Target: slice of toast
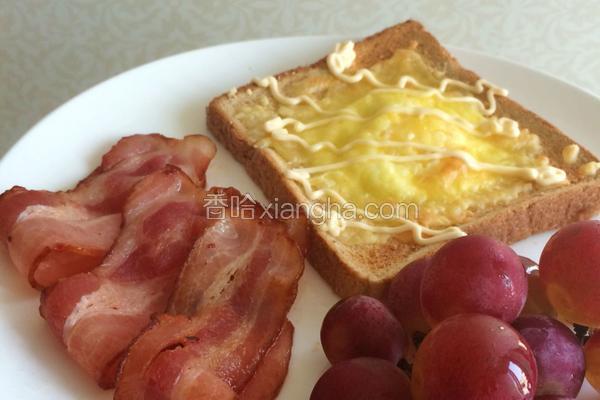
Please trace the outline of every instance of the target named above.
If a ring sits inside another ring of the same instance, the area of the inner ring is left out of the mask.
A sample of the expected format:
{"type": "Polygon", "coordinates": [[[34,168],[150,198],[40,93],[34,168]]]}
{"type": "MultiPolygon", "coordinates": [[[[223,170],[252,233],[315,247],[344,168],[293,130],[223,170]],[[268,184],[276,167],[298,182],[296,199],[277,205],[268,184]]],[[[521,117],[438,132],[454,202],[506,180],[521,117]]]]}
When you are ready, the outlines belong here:
{"type": "MultiPolygon", "coordinates": [[[[585,176],[578,171],[582,164],[598,161],[588,150],[581,148],[577,163],[567,163],[563,158],[563,149],[574,142],[552,125],[507,97],[498,96],[495,116],[515,119],[520,126],[538,135],[545,154],[552,165],[564,170],[567,174],[570,184],[527,193],[505,205],[486,210],[460,226],[464,232],[489,235],[508,243],[523,239],[537,232],[559,227],[571,222],[592,217],[600,208],[600,179],[593,174],[585,176]]],[[[340,297],[360,293],[382,296],[390,280],[406,264],[435,251],[442,243],[421,246],[411,241],[390,239],[379,243],[346,243],[312,224],[308,259],[340,297]]],[[[262,104],[254,118],[262,124],[275,115],[276,102],[268,90],[252,83],[213,99],[207,109],[207,125],[210,130],[246,168],[248,173],[262,189],[269,199],[297,203],[305,197],[298,184],[286,178],[286,167],[273,153],[257,145],[257,136],[237,117],[240,110],[256,104],[262,104]]],[[[356,57],[352,69],[369,68],[392,57],[398,49],[413,49],[435,70],[443,71],[446,77],[473,85],[479,78],[476,74],[462,67],[417,21],[407,21],[364,39],[355,45],[356,57]]],[[[329,74],[326,58],[313,64],[275,75],[282,93],[298,84],[326,85],[328,81],[319,78],[329,74]]],[[[484,102],[485,92],[479,96],[484,102]]]]}

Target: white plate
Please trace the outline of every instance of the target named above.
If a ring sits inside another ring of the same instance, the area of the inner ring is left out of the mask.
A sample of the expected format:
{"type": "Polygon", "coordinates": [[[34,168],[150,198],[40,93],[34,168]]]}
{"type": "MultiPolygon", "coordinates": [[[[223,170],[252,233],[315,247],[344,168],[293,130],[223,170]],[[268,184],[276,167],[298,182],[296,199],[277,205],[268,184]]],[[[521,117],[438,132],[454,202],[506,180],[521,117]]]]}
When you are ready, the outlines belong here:
{"type": "MultiPolygon", "coordinates": [[[[120,137],[134,133],[160,132],[174,137],[192,133],[205,133],[205,108],[211,98],[255,77],[270,74],[313,61],[328,53],[338,38],[332,37],[299,37],[238,43],[192,51],[148,64],[113,78],[79,95],[50,114],[27,133],[0,161],[0,192],[16,184],[32,188],[60,189],[70,187],[99,163],[99,157],[120,137]]],[[[38,293],[31,289],[5,260],[1,265],[0,302],[0,385],[3,399],[110,399],[113,391],[103,392],[71,361],[38,314],[38,293]]],[[[459,60],[488,79],[509,89],[512,96],[553,123],[596,153],[600,155],[600,100],[591,94],[554,78],[502,60],[460,49],[451,49],[459,60]]],[[[315,382],[327,365],[319,343],[319,328],[324,314],[337,299],[312,268],[308,267],[301,281],[299,295],[291,314],[296,330],[290,371],[279,399],[306,400],[315,382]]],[[[226,151],[220,146],[208,173],[208,185],[232,185],[264,201],[263,195],[226,151]]],[[[536,259],[549,234],[541,234],[514,245],[520,253],[536,259]]],[[[595,397],[593,390],[586,386],[578,399],[591,399],[595,397]]]]}

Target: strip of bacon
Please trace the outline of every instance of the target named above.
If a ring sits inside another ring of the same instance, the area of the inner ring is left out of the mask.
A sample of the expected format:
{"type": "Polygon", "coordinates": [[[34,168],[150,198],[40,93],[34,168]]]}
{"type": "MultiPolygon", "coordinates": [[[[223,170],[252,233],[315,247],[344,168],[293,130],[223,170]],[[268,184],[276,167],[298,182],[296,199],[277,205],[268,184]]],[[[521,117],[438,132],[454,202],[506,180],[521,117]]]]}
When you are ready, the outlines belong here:
{"type": "Polygon", "coordinates": [[[286,315],[295,299],[298,279],[302,273],[304,263],[302,253],[288,235],[285,225],[269,219],[255,219],[233,218],[228,215],[209,227],[195,245],[182,272],[167,314],[157,317],[152,325],[131,346],[120,371],[115,400],[233,399],[239,396],[249,399],[276,394],[286,374],[291,344],[291,326],[287,325],[286,315]]]}
{"type": "Polygon", "coordinates": [[[70,192],[74,200],[92,210],[107,213],[121,212],[124,203],[135,184],[145,176],[160,170],[166,165],[172,165],[176,166],[188,175],[197,186],[204,187],[205,183],[205,173],[216,152],[216,148],[213,142],[205,136],[199,135],[190,135],[180,140],[165,137],[159,134],[149,134],[147,135],[134,135],[123,138],[107,153],[103,156],[101,165],[88,177],[79,183],[74,190],[70,192]]]}
{"type": "Polygon", "coordinates": [[[100,263],[111,247],[120,229],[123,205],[135,184],[147,175],[160,170],[167,165],[175,165],[184,171],[196,185],[203,186],[205,182],[205,171],[216,150],[214,145],[208,138],[198,135],[188,136],[181,140],[167,138],[158,134],[135,135],[121,139],[103,158],[100,166],[72,190],[65,192],[52,192],[15,187],[0,196],[0,239],[17,269],[28,278],[31,285],[38,288],[49,287],[61,278],[93,269],[100,263]]]}
{"type": "Polygon", "coordinates": [[[237,400],[259,400],[274,399],[279,392],[287,374],[292,349],[294,328],[290,321],[286,321],[279,335],[272,346],[263,358],[251,379],[240,394],[237,400]]]}
{"type": "Polygon", "coordinates": [[[151,174],[138,183],[126,202],[124,210],[124,226],[110,253],[100,265],[92,271],[75,275],[60,281],[54,286],[45,290],[42,295],[40,313],[46,319],[55,335],[63,342],[71,357],[103,387],[108,388],[114,386],[116,371],[128,345],[148,325],[152,314],[164,312],[182,267],[195,241],[204,228],[202,197],[204,193],[177,167],[167,166],[164,170],[151,174]]]}
{"type": "Polygon", "coordinates": [[[112,245],[120,230],[122,218],[120,214],[98,215],[74,204],[57,207],[53,207],[38,205],[28,207],[22,214],[19,221],[11,231],[8,249],[11,260],[23,274],[27,274],[32,286],[42,288],[50,285],[56,282],[61,278],[81,272],[88,271],[99,265],[112,245]]]}

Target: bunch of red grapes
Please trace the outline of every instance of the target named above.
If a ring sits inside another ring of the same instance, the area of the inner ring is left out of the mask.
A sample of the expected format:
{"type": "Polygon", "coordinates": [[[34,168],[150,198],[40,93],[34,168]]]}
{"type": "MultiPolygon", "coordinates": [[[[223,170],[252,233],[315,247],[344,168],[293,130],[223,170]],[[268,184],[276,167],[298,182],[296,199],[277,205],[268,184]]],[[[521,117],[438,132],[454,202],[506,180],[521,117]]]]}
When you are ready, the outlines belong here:
{"type": "Polygon", "coordinates": [[[444,400],[470,400],[573,399],[579,394],[585,375],[593,387],[600,391],[600,333],[593,333],[600,325],[600,221],[583,221],[563,228],[550,239],[543,250],[539,264],[518,255],[507,245],[485,236],[469,235],[446,243],[433,256],[415,261],[403,268],[394,279],[383,302],[360,294],[340,301],[326,314],[321,331],[321,340],[324,351],[332,365],[321,377],[312,391],[311,400],[444,400]]]}

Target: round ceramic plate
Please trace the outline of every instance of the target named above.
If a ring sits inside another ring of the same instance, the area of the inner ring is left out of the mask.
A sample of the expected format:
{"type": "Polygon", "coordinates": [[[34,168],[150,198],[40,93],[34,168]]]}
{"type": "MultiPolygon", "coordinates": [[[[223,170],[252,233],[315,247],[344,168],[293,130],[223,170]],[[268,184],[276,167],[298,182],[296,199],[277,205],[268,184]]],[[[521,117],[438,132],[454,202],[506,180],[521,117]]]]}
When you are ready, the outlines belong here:
{"type": "MultiPolygon", "coordinates": [[[[205,126],[205,107],[212,98],[255,77],[274,73],[311,62],[328,53],[339,37],[300,37],[236,43],[188,52],[148,64],[115,77],[79,95],[50,114],[27,133],[0,161],[0,192],[16,184],[34,189],[41,188],[55,190],[71,187],[98,164],[100,156],[119,138],[134,133],[158,132],[177,137],[192,133],[209,134],[205,126]]],[[[102,391],[71,360],[38,314],[39,297],[5,260],[1,260],[0,305],[0,375],[3,399],[111,399],[113,391],[102,391]]],[[[600,122],[600,100],[589,93],[544,74],[488,56],[453,48],[452,53],[465,65],[489,80],[509,89],[515,99],[547,119],[594,152],[600,155],[600,136],[597,132],[600,122]]],[[[288,376],[279,398],[287,400],[307,400],[314,384],[327,365],[319,343],[319,330],[323,316],[337,298],[312,268],[308,267],[301,281],[298,297],[290,315],[296,329],[292,358],[288,376]]],[[[228,153],[219,145],[216,159],[211,163],[208,173],[208,185],[233,186],[264,201],[264,195],[228,153]]],[[[549,232],[517,243],[514,247],[519,253],[537,259],[549,232]]],[[[578,399],[592,399],[595,395],[587,383],[578,399]]]]}

